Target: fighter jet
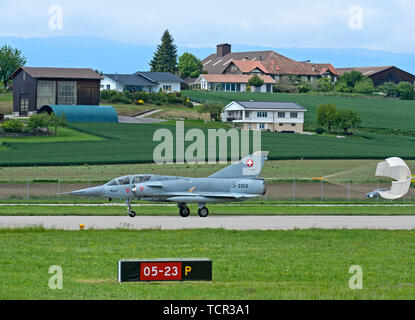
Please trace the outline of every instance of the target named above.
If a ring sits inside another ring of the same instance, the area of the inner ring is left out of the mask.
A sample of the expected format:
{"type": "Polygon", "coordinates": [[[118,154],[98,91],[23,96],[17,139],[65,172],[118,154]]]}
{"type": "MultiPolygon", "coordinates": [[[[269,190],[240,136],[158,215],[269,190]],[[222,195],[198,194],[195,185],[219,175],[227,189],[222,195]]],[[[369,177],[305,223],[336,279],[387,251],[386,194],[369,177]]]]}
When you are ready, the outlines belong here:
{"type": "Polygon", "coordinates": [[[136,214],[131,208],[131,200],[141,200],[159,202],[174,202],[178,204],[179,214],[183,217],[187,217],[191,214],[187,203],[198,203],[198,215],[201,217],[208,217],[209,211],[205,204],[210,203],[244,201],[261,195],[265,195],[266,191],[266,185],[265,180],[259,177],[263,167],[264,163],[267,159],[268,152],[259,151],[251,155],[248,155],[238,162],[230,165],[208,177],[199,178],[146,174],[138,174],[125,176],[117,178],[103,185],[70,192],[70,195],[92,197],[107,197],[110,201],[114,198],[126,199],[128,215],[133,218],[136,214]]]}

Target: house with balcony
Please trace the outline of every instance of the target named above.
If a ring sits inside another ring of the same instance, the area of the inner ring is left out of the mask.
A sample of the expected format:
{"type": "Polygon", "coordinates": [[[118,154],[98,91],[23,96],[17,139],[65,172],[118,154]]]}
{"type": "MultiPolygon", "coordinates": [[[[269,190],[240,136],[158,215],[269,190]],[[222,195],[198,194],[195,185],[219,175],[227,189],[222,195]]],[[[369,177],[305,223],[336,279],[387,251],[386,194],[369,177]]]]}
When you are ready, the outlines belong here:
{"type": "Polygon", "coordinates": [[[231,123],[239,128],[249,130],[264,130],[276,132],[295,133],[299,133],[303,132],[304,118],[304,114],[307,110],[304,106],[291,102],[267,102],[245,101],[233,101],[224,108],[222,115],[222,121],[231,123]]]}

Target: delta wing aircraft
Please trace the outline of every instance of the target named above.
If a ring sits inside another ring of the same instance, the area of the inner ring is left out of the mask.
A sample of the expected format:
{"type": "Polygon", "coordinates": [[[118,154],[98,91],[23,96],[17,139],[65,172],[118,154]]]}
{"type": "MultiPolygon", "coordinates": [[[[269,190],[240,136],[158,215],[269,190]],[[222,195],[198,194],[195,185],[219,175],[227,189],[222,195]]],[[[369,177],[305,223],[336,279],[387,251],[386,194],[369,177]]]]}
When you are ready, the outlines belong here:
{"type": "Polygon", "coordinates": [[[97,197],[106,197],[110,199],[117,198],[125,199],[128,207],[128,216],[135,217],[136,213],[131,210],[131,200],[141,200],[159,202],[175,202],[178,204],[179,212],[182,217],[187,217],[191,213],[187,203],[198,203],[198,215],[201,217],[208,217],[209,211],[206,206],[207,203],[227,202],[244,201],[248,199],[266,194],[266,185],[265,180],[259,177],[265,162],[267,159],[268,152],[262,151],[258,151],[251,155],[248,155],[238,162],[230,165],[206,178],[197,178],[173,176],[146,174],[139,174],[120,177],[109,182],[104,185],[70,192],[70,194],[78,196],[97,197]]]}

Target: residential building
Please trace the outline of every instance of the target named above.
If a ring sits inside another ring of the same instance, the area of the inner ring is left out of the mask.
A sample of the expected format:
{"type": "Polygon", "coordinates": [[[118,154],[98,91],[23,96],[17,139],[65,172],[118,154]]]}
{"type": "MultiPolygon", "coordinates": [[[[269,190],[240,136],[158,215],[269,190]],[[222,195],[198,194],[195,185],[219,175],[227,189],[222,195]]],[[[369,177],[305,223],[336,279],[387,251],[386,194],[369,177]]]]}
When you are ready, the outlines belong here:
{"type": "Polygon", "coordinates": [[[229,122],[242,129],[253,130],[266,130],[276,132],[280,132],[299,133],[303,132],[304,118],[304,114],[307,110],[306,108],[296,103],[290,102],[265,102],[243,101],[233,101],[224,108],[222,115],[222,122],[229,122]]]}
{"type": "MultiPolygon", "coordinates": [[[[238,74],[201,74],[196,81],[192,84],[192,88],[196,89],[213,91],[236,92],[243,92],[247,91],[248,82],[252,75],[238,74]]],[[[262,92],[272,92],[272,85],[275,84],[275,80],[268,75],[257,75],[262,79],[264,83],[261,87],[251,87],[251,91],[262,92]]]]}
{"type": "Polygon", "coordinates": [[[203,60],[203,69],[209,74],[237,74],[250,75],[257,74],[268,75],[272,78],[277,81],[282,77],[287,76],[298,76],[306,81],[313,82],[322,77],[329,77],[334,83],[340,74],[330,63],[322,63],[300,62],[286,57],[271,50],[265,51],[231,52],[231,45],[227,44],[218,44],[216,54],[212,54],[203,60]]]}
{"type": "Polygon", "coordinates": [[[167,92],[181,92],[181,85],[185,81],[173,74],[168,72],[137,72],[134,74],[104,74],[101,84],[101,90],[107,90],[128,91],[132,92],[136,91],[157,92],[161,90],[167,92]]]}
{"type": "Polygon", "coordinates": [[[415,85],[415,75],[398,68],[394,66],[379,66],[377,67],[359,67],[341,68],[337,68],[337,69],[341,75],[347,72],[356,71],[360,72],[364,75],[370,77],[373,81],[375,86],[381,85],[386,82],[391,82],[398,83],[404,81],[409,82],[415,85]]]}
{"type": "Polygon", "coordinates": [[[19,67],[10,77],[13,82],[13,115],[18,116],[27,116],[37,112],[43,105],[99,105],[100,99],[100,86],[101,76],[91,69],[79,68],[49,68],[19,67]]]}

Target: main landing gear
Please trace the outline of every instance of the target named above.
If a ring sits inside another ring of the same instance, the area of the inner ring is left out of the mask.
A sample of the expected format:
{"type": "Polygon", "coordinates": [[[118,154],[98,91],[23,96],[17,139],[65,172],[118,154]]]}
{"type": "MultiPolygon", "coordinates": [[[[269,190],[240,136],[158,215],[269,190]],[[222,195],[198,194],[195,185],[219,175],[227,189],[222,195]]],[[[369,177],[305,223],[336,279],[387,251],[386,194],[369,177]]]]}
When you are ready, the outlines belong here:
{"type": "Polygon", "coordinates": [[[132,218],[134,218],[136,216],[136,212],[131,210],[131,206],[130,199],[128,199],[127,198],[126,203],[128,207],[127,211],[129,216],[132,218]]]}
{"type": "MultiPolygon", "coordinates": [[[[180,216],[184,217],[188,217],[190,214],[190,210],[186,203],[178,203],[179,211],[180,216]]],[[[198,215],[201,217],[207,217],[209,214],[209,210],[205,207],[205,203],[199,203],[198,215]]]]}

